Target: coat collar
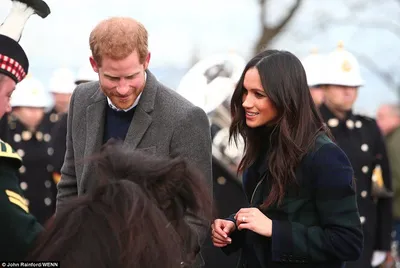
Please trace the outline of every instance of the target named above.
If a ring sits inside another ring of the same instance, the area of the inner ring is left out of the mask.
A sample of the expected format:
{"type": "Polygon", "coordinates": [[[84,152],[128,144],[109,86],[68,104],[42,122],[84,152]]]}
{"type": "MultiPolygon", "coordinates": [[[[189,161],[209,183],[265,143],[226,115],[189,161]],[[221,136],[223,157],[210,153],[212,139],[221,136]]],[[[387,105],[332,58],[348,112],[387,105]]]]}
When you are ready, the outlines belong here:
{"type": "MultiPolygon", "coordinates": [[[[151,113],[154,109],[156,95],[159,87],[159,83],[155,77],[150,71],[146,70],[147,74],[146,84],[136,109],[127,133],[124,143],[126,145],[133,149],[136,149],[152,122],[152,118],[151,113]]],[[[99,151],[103,143],[105,115],[107,105],[107,99],[100,87],[100,83],[96,83],[97,91],[90,97],[91,103],[86,109],[86,137],[84,157],[87,158],[99,151]]],[[[82,177],[88,176],[94,170],[90,163],[84,166],[82,177]]]]}
{"type": "Polygon", "coordinates": [[[347,112],[345,117],[344,119],[340,119],[334,115],[334,113],[324,104],[322,104],[319,108],[322,118],[329,128],[335,128],[340,126],[344,126],[349,129],[351,130],[355,128],[356,127],[358,128],[357,124],[359,124],[359,122],[356,118],[356,117],[351,110],[347,112]]]}

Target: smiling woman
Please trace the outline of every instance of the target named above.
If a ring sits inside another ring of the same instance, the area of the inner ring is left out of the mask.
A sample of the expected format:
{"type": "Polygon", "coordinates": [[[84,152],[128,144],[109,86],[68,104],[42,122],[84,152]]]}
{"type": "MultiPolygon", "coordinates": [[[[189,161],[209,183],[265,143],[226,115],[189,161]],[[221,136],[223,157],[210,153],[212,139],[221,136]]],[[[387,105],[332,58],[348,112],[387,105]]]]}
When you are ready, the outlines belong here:
{"type": "Polygon", "coordinates": [[[305,72],[301,63],[294,55],[287,51],[267,50],[254,57],[246,66],[238,83],[231,100],[231,108],[233,120],[230,129],[230,137],[235,140],[241,135],[245,143],[244,155],[239,165],[239,171],[243,171],[243,187],[250,206],[239,210],[226,219],[217,219],[212,226],[212,237],[214,245],[221,248],[228,254],[242,248],[240,267],[254,268],[267,267],[310,267],[343,267],[344,262],[359,258],[362,248],[363,238],[353,185],[353,170],[346,155],[331,141],[330,136],[317,111],[309,91],[305,72]]]}
{"type": "Polygon", "coordinates": [[[277,115],[277,111],[274,105],[270,100],[264,90],[262,84],[258,70],[256,68],[252,68],[248,70],[245,76],[243,85],[244,89],[242,102],[244,103],[242,105],[245,110],[246,114],[246,122],[247,126],[252,127],[256,127],[264,125],[270,122],[275,119],[277,115]]]}

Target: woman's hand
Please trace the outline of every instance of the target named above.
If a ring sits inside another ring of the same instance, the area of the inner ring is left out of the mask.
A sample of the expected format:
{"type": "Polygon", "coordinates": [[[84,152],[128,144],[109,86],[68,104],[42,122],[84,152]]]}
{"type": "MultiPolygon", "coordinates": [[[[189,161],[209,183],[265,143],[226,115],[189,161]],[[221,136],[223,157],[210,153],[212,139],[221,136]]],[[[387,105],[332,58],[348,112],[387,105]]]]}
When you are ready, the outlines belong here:
{"type": "Polygon", "coordinates": [[[235,216],[236,224],[238,226],[238,230],[248,229],[263,236],[270,237],[272,236],[272,220],[266,216],[257,208],[242,208],[237,212],[235,216]]]}
{"type": "Polygon", "coordinates": [[[220,219],[216,219],[212,225],[211,224],[212,233],[211,235],[213,243],[215,247],[224,247],[231,243],[232,241],[229,235],[234,231],[236,227],[234,223],[234,222],[227,220],[220,219]]]}

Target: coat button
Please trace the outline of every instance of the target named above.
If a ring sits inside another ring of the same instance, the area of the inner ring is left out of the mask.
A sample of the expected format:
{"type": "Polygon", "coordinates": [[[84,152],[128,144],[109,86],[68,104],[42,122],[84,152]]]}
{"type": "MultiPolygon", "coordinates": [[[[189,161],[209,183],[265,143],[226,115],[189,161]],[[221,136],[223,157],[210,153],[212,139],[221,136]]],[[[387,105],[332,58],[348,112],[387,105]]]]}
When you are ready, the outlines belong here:
{"type": "Polygon", "coordinates": [[[19,169],[20,174],[24,174],[26,172],[26,168],[23,166],[22,165],[19,169]]]}
{"type": "Polygon", "coordinates": [[[225,185],[226,183],[226,178],[222,176],[220,177],[218,177],[217,180],[218,184],[221,185],[225,185]]]}
{"type": "Polygon", "coordinates": [[[367,219],[363,216],[361,216],[360,219],[361,224],[364,224],[366,220],[367,219]]]}
{"type": "Polygon", "coordinates": [[[46,168],[48,172],[52,172],[54,169],[52,165],[48,164],[46,167],[46,168]]]}
{"type": "Polygon", "coordinates": [[[348,120],[346,121],[346,125],[349,129],[353,129],[354,127],[354,122],[352,120],[348,120]]]}
{"type": "Polygon", "coordinates": [[[362,168],[362,172],[366,174],[367,174],[369,170],[368,166],[363,166],[362,168]]]}
{"type": "Polygon", "coordinates": [[[22,139],[25,141],[27,141],[31,139],[32,137],[32,132],[28,131],[23,131],[22,134],[22,139]]]}
{"type": "Polygon", "coordinates": [[[21,141],[21,135],[19,134],[15,134],[13,138],[14,138],[14,141],[18,143],[19,142],[21,141]]]}
{"type": "Polygon", "coordinates": [[[46,206],[50,206],[52,202],[53,201],[49,198],[47,196],[44,200],[44,202],[46,206]]]}
{"type": "Polygon", "coordinates": [[[46,188],[51,188],[51,184],[52,185],[50,181],[51,180],[46,180],[44,184],[46,188]]]}
{"type": "Polygon", "coordinates": [[[21,182],[20,184],[20,188],[25,191],[26,189],[27,191],[28,186],[29,185],[25,182],[21,182]]]}
{"type": "Polygon", "coordinates": [[[51,135],[47,133],[45,134],[44,135],[44,140],[45,142],[49,142],[51,139],[51,135]]]}
{"type": "Polygon", "coordinates": [[[17,150],[18,155],[22,158],[26,155],[25,154],[24,150],[20,149],[17,150]]]}
{"type": "Polygon", "coordinates": [[[355,122],[355,127],[357,128],[361,128],[362,126],[362,122],[358,120],[355,122]]]}
{"type": "Polygon", "coordinates": [[[35,133],[37,134],[35,135],[37,140],[40,141],[44,140],[43,139],[43,133],[39,131],[35,133]]]}
{"type": "Polygon", "coordinates": [[[51,113],[50,117],[50,121],[53,123],[57,122],[59,119],[59,118],[58,114],[54,113],[51,113]]]}
{"type": "Polygon", "coordinates": [[[366,198],[368,193],[367,194],[367,190],[366,192],[365,190],[361,192],[361,197],[366,198]]]}
{"type": "Polygon", "coordinates": [[[47,152],[49,156],[53,155],[54,151],[55,150],[51,147],[50,146],[47,150],[47,152]]]}
{"type": "Polygon", "coordinates": [[[339,120],[336,118],[333,118],[329,119],[327,123],[329,127],[337,127],[339,124],[339,120]]]}
{"type": "Polygon", "coordinates": [[[367,144],[363,144],[361,145],[361,149],[363,152],[367,152],[369,150],[369,146],[367,144]]]}

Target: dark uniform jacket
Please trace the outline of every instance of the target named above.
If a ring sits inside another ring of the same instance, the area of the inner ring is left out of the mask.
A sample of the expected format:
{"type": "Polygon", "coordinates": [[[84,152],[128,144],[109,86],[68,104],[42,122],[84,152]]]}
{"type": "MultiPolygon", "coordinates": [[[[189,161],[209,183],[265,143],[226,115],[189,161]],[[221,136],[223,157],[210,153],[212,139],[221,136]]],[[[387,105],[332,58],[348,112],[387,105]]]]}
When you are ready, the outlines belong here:
{"type": "Polygon", "coordinates": [[[45,113],[45,120],[49,122],[50,122],[52,128],[60,119],[61,119],[64,114],[65,113],[58,113],[55,108],[52,108],[52,109],[45,113]]]}
{"type": "MultiPolygon", "coordinates": [[[[344,152],[325,135],[317,137],[315,148],[305,156],[296,171],[296,180],[300,186],[288,186],[285,196],[281,205],[273,205],[262,212],[272,220],[272,237],[265,237],[248,230],[234,231],[231,235],[232,243],[222,249],[227,255],[238,249],[242,249],[242,257],[239,263],[239,267],[259,268],[282,267],[343,267],[346,261],[358,259],[362,250],[363,236],[353,184],[353,172],[349,161],[344,152]]],[[[269,174],[265,158],[257,162],[243,174],[243,184],[251,207],[258,207],[267,197],[271,188],[268,180],[269,174]],[[256,180],[257,184],[251,192],[247,189],[252,180],[256,180]]]]}
{"type": "Polygon", "coordinates": [[[52,138],[51,145],[54,150],[54,153],[51,159],[51,163],[53,167],[53,181],[57,184],[61,177],[61,170],[64,160],[66,149],[66,144],[67,124],[68,114],[63,114],[53,127],[51,133],[52,138]]]}
{"type": "Polygon", "coordinates": [[[52,173],[53,169],[50,160],[55,150],[51,146],[51,125],[46,116],[35,131],[30,131],[14,116],[11,114],[1,119],[7,121],[7,126],[0,132],[0,138],[9,143],[14,149],[24,160],[23,164],[19,169],[19,180],[20,186],[24,193],[25,197],[29,203],[30,211],[38,220],[42,225],[55,213],[56,196],[57,192],[56,185],[52,178],[52,173]]]}
{"type": "Polygon", "coordinates": [[[360,212],[360,220],[363,225],[364,235],[364,250],[362,256],[358,262],[346,264],[346,267],[370,267],[373,250],[390,251],[392,224],[392,198],[381,198],[373,196],[373,180],[377,180],[383,177],[383,182],[386,188],[390,191],[392,187],[389,165],[384,141],[379,129],[375,121],[369,117],[353,114],[350,110],[344,120],[339,120],[324,104],[320,108],[321,115],[329,128],[330,128],[336,142],[347,155],[353,167],[356,181],[358,208],[360,212]],[[376,174],[373,176],[374,169],[376,174]]]}
{"type": "Polygon", "coordinates": [[[18,177],[18,169],[21,165],[21,159],[17,153],[11,148],[11,146],[0,140],[0,219],[0,261],[19,261],[24,259],[31,248],[38,234],[42,231],[42,227],[35,218],[29,212],[28,205],[19,186],[18,177]]]}

